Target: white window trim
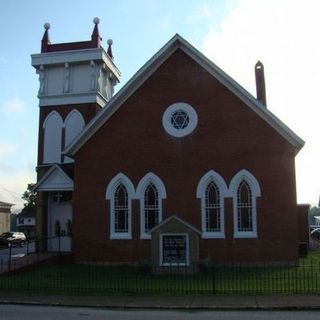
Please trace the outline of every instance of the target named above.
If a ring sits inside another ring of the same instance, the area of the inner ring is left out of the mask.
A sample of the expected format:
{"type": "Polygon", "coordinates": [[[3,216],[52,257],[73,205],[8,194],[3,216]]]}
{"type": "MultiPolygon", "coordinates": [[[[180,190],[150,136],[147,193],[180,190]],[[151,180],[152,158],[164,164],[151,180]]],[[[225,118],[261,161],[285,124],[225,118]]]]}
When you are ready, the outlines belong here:
{"type": "Polygon", "coordinates": [[[190,105],[186,103],[180,102],[171,105],[166,109],[163,115],[162,122],[164,128],[166,132],[172,136],[180,138],[185,136],[193,132],[197,125],[198,121],[198,117],[196,112],[194,108],[190,105]],[[186,112],[189,118],[189,122],[187,126],[183,129],[178,129],[173,126],[171,122],[171,120],[172,114],[178,110],[182,110],[182,111],[186,112]]]}
{"type": "Polygon", "coordinates": [[[234,234],[234,238],[258,238],[257,227],[257,215],[256,202],[256,198],[261,196],[261,189],[259,184],[256,178],[247,170],[243,169],[236,174],[232,179],[230,183],[229,190],[229,194],[233,199],[233,214],[234,234]],[[252,221],[253,231],[239,231],[238,224],[238,199],[237,194],[238,188],[240,184],[244,180],[247,182],[251,190],[252,198],[252,221]]]}
{"type": "Polygon", "coordinates": [[[160,235],[159,254],[159,265],[162,266],[174,266],[172,267],[178,266],[176,267],[183,266],[189,266],[190,262],[189,242],[189,234],[187,233],[163,233],[161,234],[160,235]],[[163,236],[185,236],[186,238],[186,263],[181,264],[177,263],[162,263],[163,257],[163,236]]]}
{"type": "Polygon", "coordinates": [[[139,199],[140,203],[140,239],[150,240],[151,239],[151,235],[150,233],[146,233],[144,228],[145,224],[144,218],[145,204],[144,197],[147,186],[152,182],[157,189],[158,193],[159,212],[158,223],[161,223],[162,219],[162,202],[164,198],[165,200],[167,196],[165,186],[161,179],[158,176],[151,172],[149,172],[142,178],[138,184],[136,192],[136,197],[139,199]]]}
{"type": "Polygon", "coordinates": [[[210,170],[201,178],[198,184],[197,188],[197,192],[196,196],[201,199],[201,215],[202,237],[203,239],[218,238],[225,238],[225,209],[224,207],[225,199],[228,195],[228,190],[227,185],[223,178],[216,172],[212,170],[210,170]],[[220,196],[220,213],[221,231],[217,232],[206,232],[206,210],[205,206],[206,202],[206,189],[208,185],[211,181],[215,183],[219,190],[220,196]]]}
{"type": "MultiPolygon", "coordinates": [[[[64,121],[63,126],[65,129],[65,138],[64,136],[65,141],[64,148],[66,148],[73,143],[83,130],[85,126],[85,122],[83,117],[81,113],[77,109],[73,109],[67,116],[64,121]],[[68,125],[68,124],[73,115],[77,115],[80,122],[80,125],[81,129],[75,136],[71,141],[67,142],[67,131],[72,129],[68,125]]],[[[64,163],[73,163],[74,161],[75,160],[65,155],[64,158],[64,163]]]]}
{"type": "Polygon", "coordinates": [[[44,164],[53,163],[50,158],[52,157],[48,155],[48,149],[50,150],[51,149],[52,151],[52,147],[48,148],[48,144],[50,140],[48,135],[47,134],[47,127],[49,119],[53,117],[56,117],[59,122],[59,129],[57,126],[56,130],[57,129],[56,135],[60,135],[60,141],[58,141],[60,150],[59,153],[59,157],[58,161],[55,161],[55,163],[61,163],[62,142],[62,129],[64,124],[63,120],[61,116],[58,112],[54,110],[49,113],[46,117],[43,123],[43,153],[43,157],[42,161],[44,164]]]}
{"type": "Polygon", "coordinates": [[[135,197],[135,189],[133,184],[129,178],[125,175],[123,173],[119,173],[112,179],[108,185],[106,192],[106,199],[110,201],[110,239],[117,239],[128,240],[132,239],[132,201],[135,197]],[[115,192],[117,188],[121,183],[126,187],[128,195],[128,232],[115,232],[115,215],[114,200],[115,192]]]}

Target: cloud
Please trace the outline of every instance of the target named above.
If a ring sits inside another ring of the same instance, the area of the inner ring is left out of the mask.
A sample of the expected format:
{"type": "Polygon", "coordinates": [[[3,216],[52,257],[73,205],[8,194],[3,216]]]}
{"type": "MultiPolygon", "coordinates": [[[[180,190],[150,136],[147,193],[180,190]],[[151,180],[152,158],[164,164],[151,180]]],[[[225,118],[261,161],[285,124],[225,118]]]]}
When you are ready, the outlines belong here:
{"type": "Polygon", "coordinates": [[[6,58],[4,56],[0,56],[0,64],[2,64],[6,62],[6,58]]]}
{"type": "Polygon", "coordinates": [[[16,205],[12,208],[14,212],[19,211],[23,206],[23,201],[21,197],[24,191],[26,190],[28,183],[35,182],[36,179],[35,174],[33,171],[26,169],[24,170],[20,170],[14,173],[0,173],[0,200],[11,203],[16,205]]]}
{"type": "Polygon", "coordinates": [[[26,107],[25,103],[21,100],[19,98],[15,97],[15,98],[6,101],[2,103],[1,108],[2,111],[8,115],[24,113],[26,109],[26,107]]]}
{"type": "Polygon", "coordinates": [[[28,154],[24,150],[24,157],[17,157],[18,152],[21,153],[21,147],[19,150],[19,146],[15,144],[6,142],[0,142],[0,200],[11,203],[16,205],[12,208],[14,212],[19,211],[23,206],[23,202],[21,198],[22,193],[26,190],[28,183],[35,182],[36,180],[34,165],[34,161],[28,158],[28,154]]]}
{"type": "Polygon", "coordinates": [[[254,66],[258,59],[264,63],[267,89],[267,96],[268,108],[306,141],[306,146],[297,158],[297,164],[298,200],[304,202],[318,203],[320,172],[319,168],[320,162],[319,115],[318,96],[320,81],[320,43],[316,41],[320,27],[320,19],[318,19],[318,13],[320,9],[320,2],[316,0],[307,0],[303,2],[295,0],[238,0],[223,20],[219,28],[212,23],[212,27],[203,40],[203,51],[207,56],[255,96],[254,66]],[[319,185],[314,185],[316,180],[319,185]]]}
{"type": "Polygon", "coordinates": [[[199,7],[191,14],[187,15],[186,20],[186,22],[192,24],[197,23],[204,19],[208,19],[208,18],[212,17],[212,13],[211,8],[206,4],[204,4],[199,7]]]}
{"type": "Polygon", "coordinates": [[[173,21],[171,16],[172,15],[168,14],[164,16],[160,16],[159,18],[155,20],[155,27],[161,32],[166,32],[172,30],[173,21]]]}
{"type": "Polygon", "coordinates": [[[9,143],[4,142],[0,142],[0,159],[8,156],[12,154],[16,151],[16,145],[9,143]]]}
{"type": "Polygon", "coordinates": [[[0,142],[0,174],[2,173],[6,173],[11,172],[14,170],[11,164],[10,165],[10,160],[16,151],[17,150],[17,146],[14,144],[4,142],[0,142]]]}

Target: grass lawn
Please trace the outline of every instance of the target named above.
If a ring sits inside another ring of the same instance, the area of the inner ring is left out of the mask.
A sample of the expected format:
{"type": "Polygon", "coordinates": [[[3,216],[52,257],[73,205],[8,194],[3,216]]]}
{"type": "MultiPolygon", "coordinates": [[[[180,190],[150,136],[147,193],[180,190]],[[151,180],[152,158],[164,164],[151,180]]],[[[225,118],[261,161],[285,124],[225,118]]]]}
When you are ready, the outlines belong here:
{"type": "Polygon", "coordinates": [[[266,266],[249,267],[241,266],[208,268],[197,274],[175,275],[157,275],[146,272],[141,268],[123,266],[117,267],[73,265],[54,266],[12,275],[0,275],[0,289],[4,290],[40,293],[71,294],[112,294],[116,293],[123,294],[213,294],[260,294],[283,293],[320,293],[320,253],[311,253],[308,257],[299,260],[299,266],[266,266]]]}

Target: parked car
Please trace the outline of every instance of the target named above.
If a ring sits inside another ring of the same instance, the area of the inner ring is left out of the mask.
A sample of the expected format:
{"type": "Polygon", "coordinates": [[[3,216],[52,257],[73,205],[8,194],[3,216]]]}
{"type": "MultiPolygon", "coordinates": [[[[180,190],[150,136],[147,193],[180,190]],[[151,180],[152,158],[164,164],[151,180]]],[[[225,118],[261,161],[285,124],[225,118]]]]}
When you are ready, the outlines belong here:
{"type": "Polygon", "coordinates": [[[311,237],[319,241],[320,241],[320,228],[318,228],[314,229],[311,233],[311,237]]]}
{"type": "Polygon", "coordinates": [[[6,232],[0,235],[0,245],[10,246],[13,245],[18,245],[22,246],[26,241],[26,237],[24,233],[20,232],[6,232]]]}

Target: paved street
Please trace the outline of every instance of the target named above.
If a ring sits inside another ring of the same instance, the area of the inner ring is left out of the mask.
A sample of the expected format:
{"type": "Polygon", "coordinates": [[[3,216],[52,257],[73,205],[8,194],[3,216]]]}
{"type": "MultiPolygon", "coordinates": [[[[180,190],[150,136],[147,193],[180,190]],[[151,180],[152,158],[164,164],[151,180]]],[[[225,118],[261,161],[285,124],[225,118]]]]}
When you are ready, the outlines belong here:
{"type": "Polygon", "coordinates": [[[318,320],[320,316],[320,311],[177,311],[155,310],[114,310],[90,308],[78,308],[39,306],[7,305],[4,304],[0,306],[0,319],[13,320],[36,320],[40,319],[53,320],[67,319],[69,320],[84,319],[107,320],[105,319],[120,320],[139,320],[143,319],[154,320],[162,320],[166,319],[179,320],[213,320],[217,319],[222,320],[272,320],[281,320],[285,319],[296,320],[318,320]]]}
{"type": "MultiPolygon", "coordinates": [[[[18,246],[15,246],[11,248],[11,255],[12,259],[16,259],[20,258],[24,256],[28,253],[31,253],[35,251],[35,244],[36,243],[32,242],[31,243],[23,245],[22,247],[18,246]]],[[[1,261],[5,262],[9,260],[9,248],[1,248],[0,251],[0,263],[1,261]]]]}

